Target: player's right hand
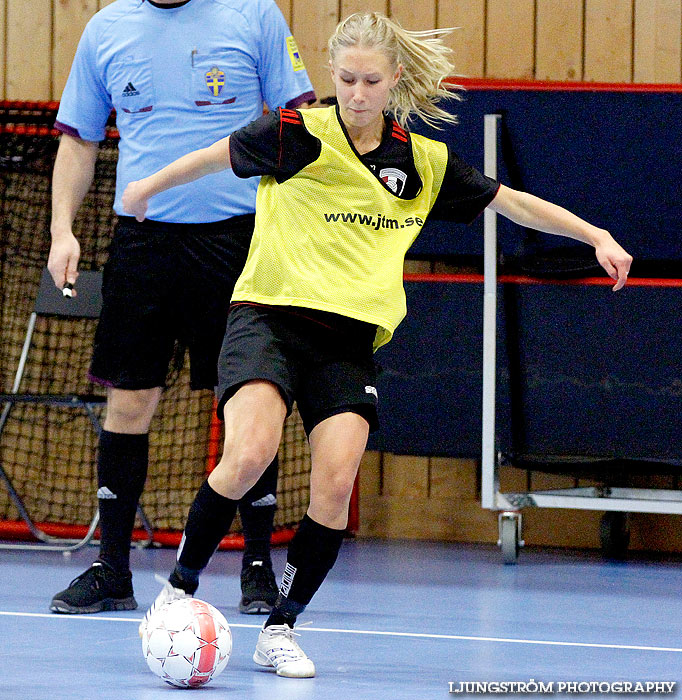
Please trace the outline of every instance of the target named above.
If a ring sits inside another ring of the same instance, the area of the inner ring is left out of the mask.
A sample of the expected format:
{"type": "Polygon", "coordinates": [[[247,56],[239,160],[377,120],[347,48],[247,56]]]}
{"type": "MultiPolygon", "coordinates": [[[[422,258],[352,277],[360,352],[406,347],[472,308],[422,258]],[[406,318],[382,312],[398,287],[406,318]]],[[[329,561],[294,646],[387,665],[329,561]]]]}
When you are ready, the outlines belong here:
{"type": "Polygon", "coordinates": [[[122,198],[122,203],[124,211],[128,214],[135,217],[137,221],[142,222],[145,218],[148,206],[148,198],[142,192],[141,181],[132,181],[127,186],[124,191],[122,198]]]}
{"type": "MultiPolygon", "coordinates": [[[[62,290],[67,282],[75,286],[78,276],[78,264],[80,256],[80,246],[74,235],[70,232],[58,235],[53,234],[52,243],[50,249],[47,266],[55,284],[58,289],[62,290]]],[[[72,295],[76,295],[75,289],[72,295]]]]}

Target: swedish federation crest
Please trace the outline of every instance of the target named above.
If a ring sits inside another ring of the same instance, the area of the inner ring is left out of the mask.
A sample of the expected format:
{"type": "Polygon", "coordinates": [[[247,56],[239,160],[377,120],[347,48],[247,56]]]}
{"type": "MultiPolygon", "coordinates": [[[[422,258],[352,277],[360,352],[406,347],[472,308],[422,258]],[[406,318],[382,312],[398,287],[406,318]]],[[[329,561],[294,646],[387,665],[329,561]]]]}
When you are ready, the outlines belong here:
{"type": "Polygon", "coordinates": [[[220,94],[225,83],[225,73],[216,66],[213,66],[205,75],[206,84],[210,93],[213,97],[218,97],[220,94]]]}
{"type": "Polygon", "coordinates": [[[236,101],[236,96],[226,98],[221,94],[225,83],[225,73],[219,67],[214,65],[204,75],[205,83],[211,98],[194,100],[196,105],[202,107],[213,105],[222,105],[231,104],[236,101]]]}

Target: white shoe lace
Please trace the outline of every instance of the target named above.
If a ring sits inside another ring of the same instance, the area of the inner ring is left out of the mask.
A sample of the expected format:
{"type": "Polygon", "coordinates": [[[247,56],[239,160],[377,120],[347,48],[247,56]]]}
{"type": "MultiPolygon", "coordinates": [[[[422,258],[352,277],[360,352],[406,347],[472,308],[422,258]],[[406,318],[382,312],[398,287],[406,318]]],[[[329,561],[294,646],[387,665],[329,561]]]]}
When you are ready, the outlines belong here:
{"type": "Polygon", "coordinates": [[[155,580],[164,586],[153,603],[146,613],[139,627],[139,635],[142,637],[152,616],[164,605],[172,601],[187,598],[193,598],[191,594],[187,593],[181,589],[173,587],[171,583],[166,579],[155,573],[155,580]]]}
{"type": "MultiPolygon", "coordinates": [[[[308,658],[297,642],[294,637],[300,637],[301,635],[288,625],[274,625],[264,628],[264,632],[268,635],[267,642],[266,652],[274,666],[301,659],[308,658]],[[283,645],[283,636],[289,646],[274,647],[272,644],[273,640],[283,645]],[[280,652],[271,658],[272,652],[280,652]]],[[[298,628],[312,624],[312,621],[301,624],[298,628]]]]}

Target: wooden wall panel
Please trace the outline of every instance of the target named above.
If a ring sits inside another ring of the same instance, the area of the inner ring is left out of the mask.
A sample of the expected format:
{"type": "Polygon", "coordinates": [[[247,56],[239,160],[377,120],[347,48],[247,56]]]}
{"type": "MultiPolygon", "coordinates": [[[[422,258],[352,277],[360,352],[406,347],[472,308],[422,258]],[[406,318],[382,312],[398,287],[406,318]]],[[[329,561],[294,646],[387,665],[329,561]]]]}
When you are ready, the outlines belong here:
{"type": "Polygon", "coordinates": [[[532,79],[534,76],[534,40],[535,6],[534,0],[516,0],[512,2],[505,0],[488,0],[487,7],[486,68],[487,78],[532,79]]]}
{"type": "Polygon", "coordinates": [[[53,32],[52,37],[53,41],[52,46],[53,61],[52,72],[52,99],[59,99],[64,88],[80,37],[88,21],[99,9],[98,0],[58,0],[54,6],[53,32]]]}
{"type": "Polygon", "coordinates": [[[578,81],[582,80],[583,36],[583,0],[537,0],[536,24],[535,78],[539,80],[561,80],[578,81]]]}
{"type": "Polygon", "coordinates": [[[333,86],[329,75],[327,42],[338,23],[338,0],[316,0],[312,2],[308,0],[293,0],[293,15],[292,30],[302,54],[311,81],[319,99],[333,94],[333,86]]]}
{"type": "Polygon", "coordinates": [[[364,496],[379,496],[382,491],[382,464],[383,460],[382,453],[375,451],[366,451],[361,461],[358,476],[358,487],[360,498],[364,496]]]}
{"type": "Polygon", "coordinates": [[[11,99],[36,100],[51,98],[51,54],[52,24],[52,0],[7,0],[7,22],[6,59],[7,70],[6,79],[6,98],[11,99]]]}
{"type": "Polygon", "coordinates": [[[480,503],[468,500],[461,501],[450,499],[422,499],[400,500],[386,496],[360,496],[359,537],[372,537],[422,539],[456,542],[483,542],[492,543],[497,541],[497,514],[480,508],[480,503]]]}
{"type": "Polygon", "coordinates": [[[5,99],[7,63],[6,58],[6,37],[5,32],[6,24],[5,20],[6,16],[6,0],[0,0],[0,99],[5,99]]]}
{"type": "Polygon", "coordinates": [[[403,27],[409,30],[426,30],[436,28],[436,4],[434,0],[424,0],[421,2],[415,2],[415,0],[391,0],[390,5],[390,13],[392,18],[397,20],[403,27]]]}
{"type": "Polygon", "coordinates": [[[486,23],[485,0],[459,0],[455,2],[442,2],[438,3],[437,27],[456,27],[455,31],[447,37],[446,43],[453,49],[453,58],[456,74],[467,77],[481,77],[485,75],[485,27],[486,23]]]}
{"type": "Polygon", "coordinates": [[[340,14],[339,21],[354,13],[366,11],[369,12],[379,12],[385,15],[389,14],[389,4],[388,0],[341,0],[340,5],[340,14]]]}
{"type": "Polygon", "coordinates": [[[585,13],[585,41],[584,80],[604,82],[632,82],[632,52],[633,0],[586,0],[585,13]]]}
{"type": "Polygon", "coordinates": [[[385,454],[383,462],[383,495],[395,498],[399,501],[404,501],[405,499],[426,498],[429,490],[429,457],[402,456],[391,454],[385,454]]]}
{"type": "Polygon", "coordinates": [[[682,58],[681,51],[682,3],[678,0],[635,0],[634,29],[634,82],[676,83],[681,81],[682,58]]]}
{"type": "MultiPolygon", "coordinates": [[[[359,10],[373,10],[390,13],[408,28],[461,27],[446,40],[453,50],[456,73],[472,77],[629,82],[673,83],[682,81],[682,2],[675,0],[427,0],[420,3],[409,0],[276,0],[297,38],[314,84],[321,96],[331,95],[332,87],[327,72],[326,42],[339,19],[359,10]]],[[[0,61],[3,68],[0,94],[17,99],[49,99],[60,95],[78,38],[88,17],[115,0],[0,0],[0,27],[5,27],[6,37],[0,37],[0,61]]]]}
{"type": "MultiPolygon", "coordinates": [[[[425,28],[435,26],[461,26],[447,41],[453,49],[457,72],[469,76],[579,80],[658,82],[679,82],[682,78],[682,4],[677,0],[508,0],[459,0],[450,3],[430,0],[419,6],[410,0],[349,0],[314,2],[310,0],[276,0],[292,28],[300,27],[299,43],[314,80],[326,95],[331,93],[331,85],[326,74],[326,40],[340,17],[362,9],[392,12],[395,17],[409,28],[425,28]]],[[[0,41],[0,57],[4,71],[0,88],[5,96],[28,99],[46,99],[59,96],[78,37],[88,17],[114,0],[0,0],[0,25],[7,28],[6,41],[0,41]]]]}
{"type": "MultiPolygon", "coordinates": [[[[477,486],[477,478],[478,464],[476,460],[431,457],[429,463],[429,485],[428,494],[429,498],[454,499],[458,500],[467,499],[474,501],[478,501],[477,486]]],[[[453,502],[453,507],[457,506],[453,502]]]]}

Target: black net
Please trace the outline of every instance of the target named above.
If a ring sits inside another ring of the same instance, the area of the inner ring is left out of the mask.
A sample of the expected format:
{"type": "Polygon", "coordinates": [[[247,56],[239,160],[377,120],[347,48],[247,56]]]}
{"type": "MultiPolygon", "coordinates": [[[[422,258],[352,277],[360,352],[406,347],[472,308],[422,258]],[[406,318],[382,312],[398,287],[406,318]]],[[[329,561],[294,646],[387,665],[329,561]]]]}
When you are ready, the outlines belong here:
{"type": "MultiPolygon", "coordinates": [[[[53,129],[57,104],[1,103],[0,114],[0,391],[11,391],[40,278],[48,257],[51,175],[59,137],[53,129]]],[[[76,408],[17,403],[11,410],[0,440],[0,461],[35,522],[88,525],[96,507],[95,457],[97,438],[88,416],[76,408]]],[[[214,434],[212,393],[190,391],[186,366],[165,392],[150,432],[150,459],[149,474],[142,503],[154,529],[182,530],[191,500],[206,475],[209,454],[209,435],[214,434]]],[[[102,393],[102,388],[88,382],[87,373],[96,321],[41,318],[37,322],[19,393],[102,393]]],[[[113,128],[100,148],[94,183],[80,210],[74,230],[81,246],[80,269],[99,269],[104,265],[116,218],[112,208],[118,142],[113,128]]],[[[300,420],[295,413],[286,423],[280,454],[280,476],[275,526],[280,529],[296,525],[306,511],[309,494],[309,451],[300,420]]],[[[0,487],[0,520],[17,520],[19,516],[5,489],[0,487]]],[[[237,519],[234,532],[241,527],[237,519]]]]}

